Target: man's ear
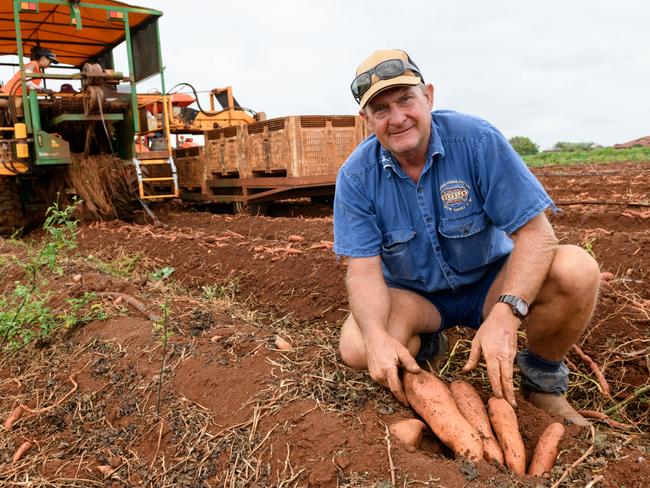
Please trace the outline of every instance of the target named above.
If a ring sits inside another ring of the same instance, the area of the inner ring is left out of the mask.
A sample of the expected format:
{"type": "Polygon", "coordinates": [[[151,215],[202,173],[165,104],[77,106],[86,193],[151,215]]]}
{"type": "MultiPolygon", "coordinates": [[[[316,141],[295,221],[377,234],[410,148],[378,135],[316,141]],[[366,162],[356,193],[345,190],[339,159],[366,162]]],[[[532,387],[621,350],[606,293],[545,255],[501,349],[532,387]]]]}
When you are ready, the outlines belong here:
{"type": "Polygon", "coordinates": [[[373,128],[372,118],[369,117],[366,109],[364,108],[359,110],[359,114],[366,124],[367,129],[371,132],[374,132],[374,126],[373,128]]]}
{"type": "Polygon", "coordinates": [[[433,108],[434,104],[434,88],[432,84],[427,84],[425,87],[425,96],[427,99],[430,111],[433,108]]]}

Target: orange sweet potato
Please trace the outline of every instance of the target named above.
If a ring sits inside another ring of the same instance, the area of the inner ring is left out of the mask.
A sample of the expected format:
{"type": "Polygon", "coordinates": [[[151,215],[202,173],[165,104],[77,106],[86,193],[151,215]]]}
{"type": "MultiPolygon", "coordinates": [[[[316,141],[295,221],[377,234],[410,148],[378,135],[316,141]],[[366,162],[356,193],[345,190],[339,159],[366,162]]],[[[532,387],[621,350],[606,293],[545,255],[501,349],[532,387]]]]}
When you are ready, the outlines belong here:
{"type": "Polygon", "coordinates": [[[528,474],[534,476],[541,476],[545,473],[550,472],[555,464],[559,451],[559,443],[565,431],[564,427],[560,422],[556,422],[549,425],[544,431],[540,437],[528,469],[528,474]]]}
{"type": "Polygon", "coordinates": [[[28,441],[24,441],[19,447],[14,454],[12,460],[14,464],[18,462],[32,447],[33,446],[32,442],[28,441]]]}
{"type": "Polygon", "coordinates": [[[15,423],[19,420],[22,415],[24,411],[24,409],[22,405],[20,405],[14,409],[10,414],[5,421],[4,426],[5,429],[10,430],[14,423],[15,423]]]}
{"type": "Polygon", "coordinates": [[[406,419],[392,424],[389,428],[390,434],[404,444],[405,449],[410,452],[415,452],[421,442],[423,436],[423,432],[426,426],[423,422],[417,419],[406,419]]]}
{"type": "Polygon", "coordinates": [[[526,471],[525,449],[522,437],[519,431],[517,418],[513,407],[504,399],[500,399],[493,397],[488,400],[488,411],[491,424],[496,434],[504,454],[506,466],[514,473],[520,475],[524,475],[526,471]]]}
{"type": "Polygon", "coordinates": [[[448,387],[434,375],[423,371],[416,374],[404,371],[404,383],[405,393],[410,404],[431,428],[435,435],[447,446],[453,451],[456,457],[464,457],[476,461],[481,460],[483,456],[483,445],[477,432],[462,415],[459,411],[448,387]]]}
{"type": "Polygon", "coordinates": [[[450,389],[458,408],[460,412],[477,431],[482,441],[484,450],[484,457],[488,462],[492,462],[496,461],[500,464],[504,464],[504,458],[503,453],[499,444],[493,433],[486,408],[476,390],[468,383],[458,379],[450,384],[450,389]]]}

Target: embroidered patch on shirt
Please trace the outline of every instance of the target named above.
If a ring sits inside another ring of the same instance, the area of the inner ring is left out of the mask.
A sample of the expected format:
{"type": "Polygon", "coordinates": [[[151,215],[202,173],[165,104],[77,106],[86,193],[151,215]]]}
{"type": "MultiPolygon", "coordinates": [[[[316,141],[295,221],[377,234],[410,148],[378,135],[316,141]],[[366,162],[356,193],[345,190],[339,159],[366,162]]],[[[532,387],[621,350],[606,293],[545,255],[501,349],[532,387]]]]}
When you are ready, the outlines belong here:
{"type": "Polygon", "coordinates": [[[446,182],[440,186],[440,191],[441,199],[446,210],[454,212],[459,212],[464,210],[470,206],[472,202],[472,198],[470,195],[470,187],[465,181],[459,180],[452,180],[446,182]]]}

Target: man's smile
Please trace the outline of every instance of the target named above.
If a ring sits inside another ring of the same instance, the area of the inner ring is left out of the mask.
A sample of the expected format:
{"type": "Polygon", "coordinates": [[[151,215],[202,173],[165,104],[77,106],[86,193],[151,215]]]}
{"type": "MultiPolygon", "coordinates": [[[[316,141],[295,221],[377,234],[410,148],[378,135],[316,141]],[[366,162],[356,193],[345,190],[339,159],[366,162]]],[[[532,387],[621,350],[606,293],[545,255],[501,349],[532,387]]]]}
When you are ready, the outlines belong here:
{"type": "Polygon", "coordinates": [[[405,134],[415,127],[413,126],[407,128],[399,130],[395,130],[390,132],[390,136],[399,136],[405,134]]]}

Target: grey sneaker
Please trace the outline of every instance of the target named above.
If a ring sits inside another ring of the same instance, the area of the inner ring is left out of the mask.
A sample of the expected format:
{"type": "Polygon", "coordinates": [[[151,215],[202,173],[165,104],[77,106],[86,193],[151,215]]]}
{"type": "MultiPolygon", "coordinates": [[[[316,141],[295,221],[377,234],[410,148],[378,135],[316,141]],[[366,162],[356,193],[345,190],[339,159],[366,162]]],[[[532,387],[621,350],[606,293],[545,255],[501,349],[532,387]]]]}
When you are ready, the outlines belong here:
{"type": "Polygon", "coordinates": [[[444,332],[438,332],[440,333],[425,334],[421,334],[421,346],[416,358],[416,360],[420,366],[433,372],[439,372],[443,358],[448,349],[449,340],[444,332]]]}

